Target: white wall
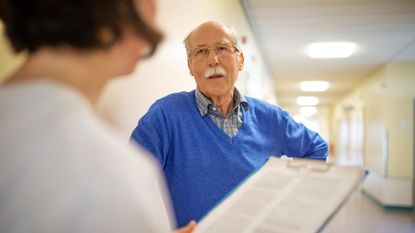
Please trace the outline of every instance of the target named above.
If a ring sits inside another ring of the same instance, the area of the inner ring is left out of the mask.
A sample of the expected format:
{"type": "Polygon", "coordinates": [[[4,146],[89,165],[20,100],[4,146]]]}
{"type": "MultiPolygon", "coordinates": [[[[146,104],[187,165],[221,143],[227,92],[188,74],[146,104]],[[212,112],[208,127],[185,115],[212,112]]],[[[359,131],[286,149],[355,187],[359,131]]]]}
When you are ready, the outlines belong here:
{"type": "Polygon", "coordinates": [[[122,137],[127,141],[138,120],[155,100],[173,92],[188,91],[195,88],[194,78],[188,72],[185,49],[182,42],[189,32],[204,21],[211,20],[217,20],[234,27],[239,34],[247,37],[247,42],[244,46],[245,60],[245,67],[239,78],[237,85],[243,93],[260,98],[275,102],[274,91],[271,79],[259,53],[251,30],[239,0],[200,0],[196,1],[188,0],[158,0],[158,22],[166,37],[155,56],[139,65],[139,69],[129,77],[117,79],[108,85],[102,96],[98,106],[99,112],[120,131],[122,137]]]}

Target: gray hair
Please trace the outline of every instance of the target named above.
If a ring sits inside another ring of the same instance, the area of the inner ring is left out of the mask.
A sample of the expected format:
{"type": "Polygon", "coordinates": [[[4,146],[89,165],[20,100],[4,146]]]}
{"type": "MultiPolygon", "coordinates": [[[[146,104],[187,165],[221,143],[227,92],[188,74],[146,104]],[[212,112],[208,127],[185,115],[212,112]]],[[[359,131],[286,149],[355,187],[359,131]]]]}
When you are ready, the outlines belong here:
{"type": "MultiPolygon", "coordinates": [[[[226,25],[225,24],[226,28],[230,31],[231,36],[234,40],[234,44],[238,52],[242,52],[242,48],[240,40],[238,35],[236,31],[233,27],[226,25]]],[[[194,29],[186,36],[183,42],[186,49],[187,57],[189,60],[191,50],[190,45],[190,41],[193,33],[195,29],[194,29]]]]}

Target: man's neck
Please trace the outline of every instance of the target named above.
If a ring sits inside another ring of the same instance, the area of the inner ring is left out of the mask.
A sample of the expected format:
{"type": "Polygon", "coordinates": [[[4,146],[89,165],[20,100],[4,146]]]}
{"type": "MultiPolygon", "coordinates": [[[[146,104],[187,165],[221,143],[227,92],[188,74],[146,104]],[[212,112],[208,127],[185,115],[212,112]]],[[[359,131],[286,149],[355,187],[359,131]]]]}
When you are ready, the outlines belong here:
{"type": "Polygon", "coordinates": [[[226,117],[229,113],[231,110],[233,106],[233,102],[234,92],[231,92],[233,93],[223,96],[216,96],[208,97],[205,95],[213,104],[214,106],[218,108],[224,117],[226,117]]]}

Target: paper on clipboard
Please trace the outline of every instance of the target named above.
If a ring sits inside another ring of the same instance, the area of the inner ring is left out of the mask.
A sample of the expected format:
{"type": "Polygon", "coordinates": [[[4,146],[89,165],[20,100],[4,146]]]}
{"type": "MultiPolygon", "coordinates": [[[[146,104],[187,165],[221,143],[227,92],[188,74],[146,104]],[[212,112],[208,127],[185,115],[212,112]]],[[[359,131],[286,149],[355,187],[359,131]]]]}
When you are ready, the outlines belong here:
{"type": "Polygon", "coordinates": [[[221,232],[234,233],[272,233],[276,232],[301,233],[317,232],[362,180],[365,172],[359,167],[343,167],[330,164],[321,161],[301,159],[282,159],[275,157],[271,158],[258,170],[248,178],[204,218],[199,223],[194,232],[199,233],[221,232]]]}

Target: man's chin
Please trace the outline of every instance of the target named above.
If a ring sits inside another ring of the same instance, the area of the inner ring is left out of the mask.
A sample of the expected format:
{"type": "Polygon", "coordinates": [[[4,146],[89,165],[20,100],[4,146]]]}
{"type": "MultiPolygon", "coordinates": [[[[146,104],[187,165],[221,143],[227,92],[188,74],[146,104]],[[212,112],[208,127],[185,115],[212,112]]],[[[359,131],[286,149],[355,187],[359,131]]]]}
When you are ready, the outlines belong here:
{"type": "Polygon", "coordinates": [[[208,97],[212,98],[217,97],[223,97],[227,95],[227,92],[222,88],[209,88],[204,94],[208,97]]]}

